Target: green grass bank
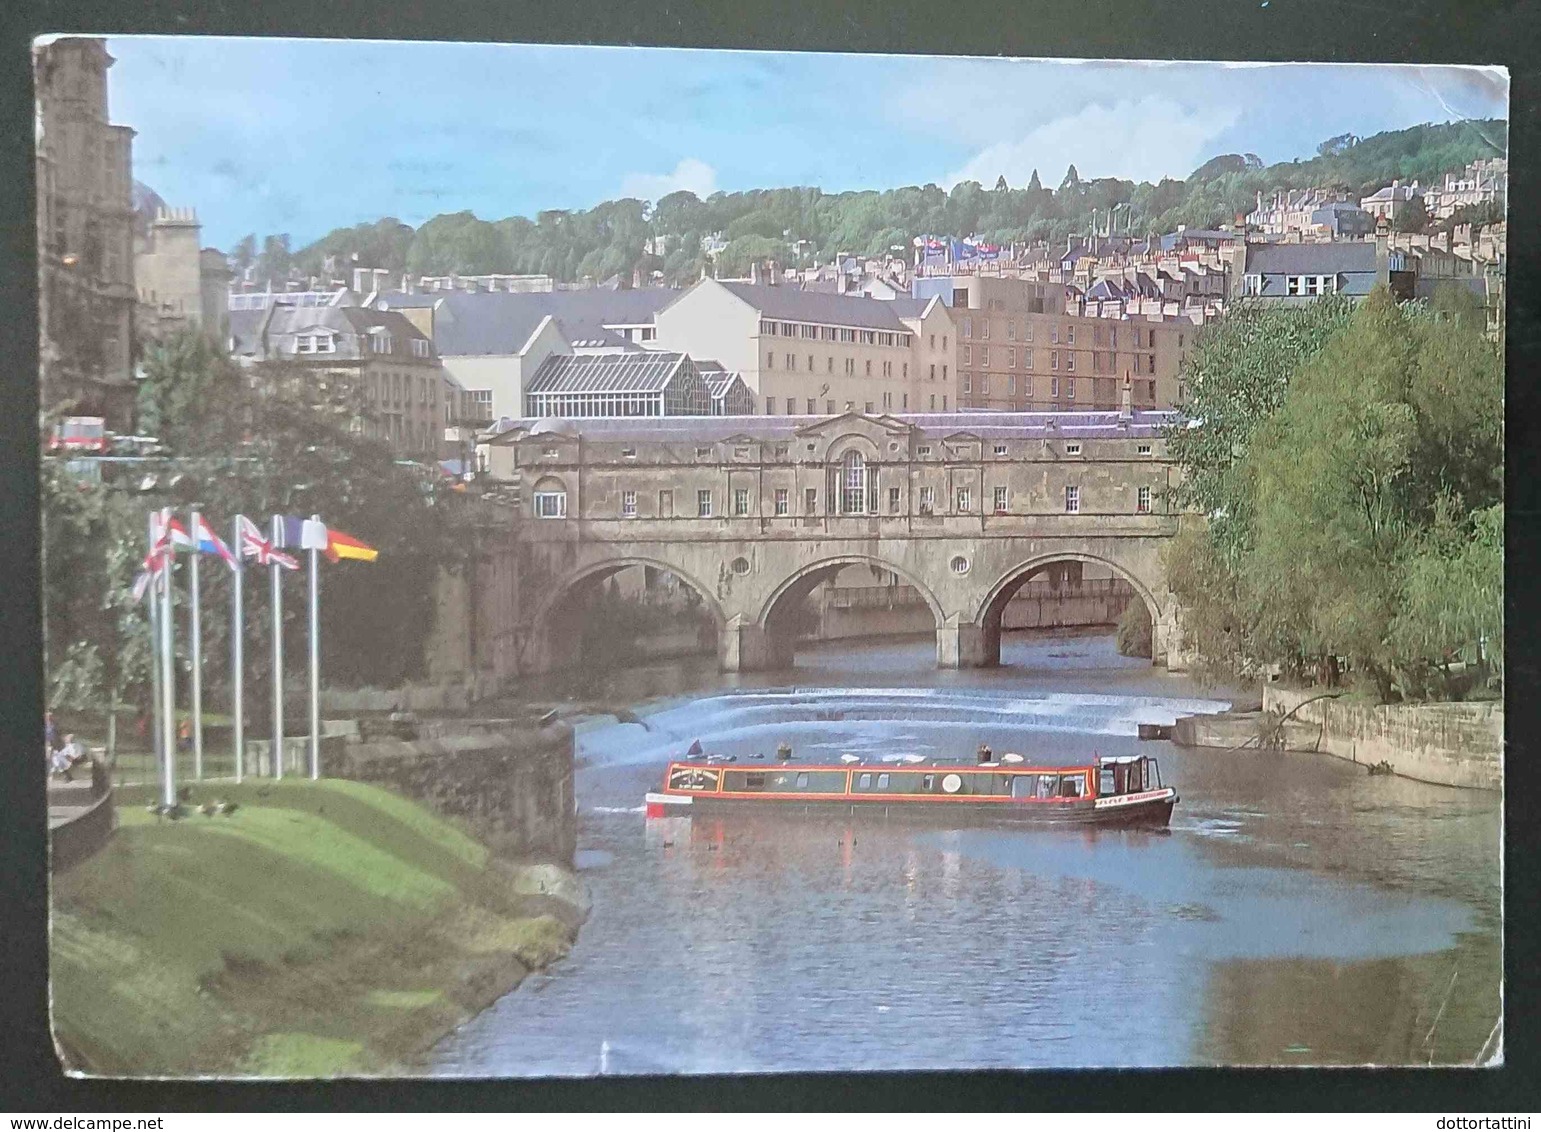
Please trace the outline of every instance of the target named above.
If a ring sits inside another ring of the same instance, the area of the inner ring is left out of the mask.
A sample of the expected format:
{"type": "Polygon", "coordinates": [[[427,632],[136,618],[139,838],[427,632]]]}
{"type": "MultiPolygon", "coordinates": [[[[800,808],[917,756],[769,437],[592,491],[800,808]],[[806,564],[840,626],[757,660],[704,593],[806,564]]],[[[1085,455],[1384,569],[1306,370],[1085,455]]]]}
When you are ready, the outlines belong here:
{"type": "Polygon", "coordinates": [[[263,1076],[368,1075],[403,1071],[434,1041],[514,987],[527,973],[566,954],[587,907],[575,876],[551,865],[520,865],[498,858],[464,829],[395,794],[365,784],[332,780],[204,784],[192,788],[193,805],[221,799],[238,804],[234,814],[163,820],[145,811],[152,791],[131,787],[118,792],[119,829],[104,850],[53,880],[51,964],[54,1033],[65,1068],[91,1074],[165,1076],[224,1074],[263,1076]]]}

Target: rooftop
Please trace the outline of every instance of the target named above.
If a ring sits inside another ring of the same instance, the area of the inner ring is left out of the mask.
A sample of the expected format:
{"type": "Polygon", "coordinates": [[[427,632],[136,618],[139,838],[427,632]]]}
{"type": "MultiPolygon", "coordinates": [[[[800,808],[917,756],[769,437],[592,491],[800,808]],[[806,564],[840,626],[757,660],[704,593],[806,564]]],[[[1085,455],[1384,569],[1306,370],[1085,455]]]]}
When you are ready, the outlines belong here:
{"type": "Polygon", "coordinates": [[[542,363],[526,388],[526,394],[579,393],[657,393],[663,390],[682,364],[688,364],[685,354],[664,352],[639,352],[593,355],[553,355],[542,363]]]}
{"type": "Polygon", "coordinates": [[[888,300],[804,290],[794,285],[769,285],[729,281],[718,284],[758,310],[764,318],[906,332],[910,329],[901,319],[921,317],[929,301],[902,296],[888,300]]]}
{"type": "Polygon", "coordinates": [[[651,324],[654,314],[682,293],[661,287],[619,290],[601,289],[521,293],[497,292],[382,292],[376,299],[377,309],[434,308],[434,340],[441,356],[510,355],[519,352],[545,317],[554,317],[569,340],[611,340],[606,326],[651,324]]]}
{"type": "Polygon", "coordinates": [[[1335,241],[1322,243],[1248,245],[1246,271],[1251,274],[1326,274],[1375,272],[1377,267],[1377,246],[1371,241],[1335,241]]]}
{"type": "MultiPolygon", "coordinates": [[[[1159,438],[1161,431],[1178,417],[1173,411],[1136,410],[1123,424],[1117,411],[1057,412],[964,412],[941,414],[903,414],[868,418],[901,430],[916,430],[927,439],[939,440],[965,433],[987,440],[1044,439],[1055,435],[1082,438],[1159,438]]],[[[860,414],[843,414],[835,416],[690,416],[638,418],[589,418],[568,422],[567,434],[602,442],[632,439],[647,442],[715,443],[747,437],[753,440],[791,440],[811,429],[860,414]]],[[[539,423],[534,417],[499,421],[498,435],[530,430],[539,423]]]]}

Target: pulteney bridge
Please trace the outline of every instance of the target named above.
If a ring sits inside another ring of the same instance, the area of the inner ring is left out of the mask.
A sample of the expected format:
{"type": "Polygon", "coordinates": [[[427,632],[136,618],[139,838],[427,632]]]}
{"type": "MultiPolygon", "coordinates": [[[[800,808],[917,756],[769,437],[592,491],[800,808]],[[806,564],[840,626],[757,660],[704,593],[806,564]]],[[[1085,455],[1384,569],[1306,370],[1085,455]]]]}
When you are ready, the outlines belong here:
{"type": "Polygon", "coordinates": [[[519,594],[510,643],[514,670],[528,674],[574,665],[586,606],[605,579],[630,566],[666,570],[699,593],[717,624],[720,663],[731,672],[790,666],[795,646],[794,613],[814,588],[851,564],[890,570],[919,593],[935,619],[939,668],[998,665],[1002,611],[1029,577],[1061,563],[1099,563],[1128,580],[1151,614],[1156,663],[1176,659],[1178,614],[1165,577],[1162,550],[1179,523],[1167,501],[1174,470],[1164,453],[1165,413],[1116,412],[804,417],[693,417],[520,422],[493,442],[491,470],[518,479],[524,516],[510,545],[519,594]]]}

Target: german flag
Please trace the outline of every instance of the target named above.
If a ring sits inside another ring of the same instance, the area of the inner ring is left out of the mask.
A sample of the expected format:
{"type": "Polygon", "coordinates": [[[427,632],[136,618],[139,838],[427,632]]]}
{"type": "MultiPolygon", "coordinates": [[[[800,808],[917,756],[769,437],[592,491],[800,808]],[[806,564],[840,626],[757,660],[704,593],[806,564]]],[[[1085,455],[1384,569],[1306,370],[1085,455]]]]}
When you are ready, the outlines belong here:
{"type": "Polygon", "coordinates": [[[332,528],[328,528],[326,545],[323,552],[330,562],[334,563],[342,559],[346,559],[373,562],[378,558],[379,551],[355,537],[332,528]]]}

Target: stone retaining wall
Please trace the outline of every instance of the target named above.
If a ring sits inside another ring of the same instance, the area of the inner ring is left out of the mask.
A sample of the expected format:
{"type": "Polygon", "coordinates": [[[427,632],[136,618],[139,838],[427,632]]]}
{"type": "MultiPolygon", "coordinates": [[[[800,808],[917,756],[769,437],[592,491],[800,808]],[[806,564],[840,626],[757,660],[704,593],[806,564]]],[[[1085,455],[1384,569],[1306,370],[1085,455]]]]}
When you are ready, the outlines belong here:
{"type": "MultiPolygon", "coordinates": [[[[1323,698],[1300,708],[1293,718],[1321,726],[1320,750],[1361,764],[1389,763],[1396,774],[1441,785],[1497,790],[1503,787],[1503,706],[1490,702],[1401,705],[1375,705],[1323,698]]],[[[1321,692],[1270,685],[1264,685],[1263,709],[1289,712],[1321,692]]]]}
{"type": "Polygon", "coordinates": [[[385,739],[347,743],[325,761],[327,775],[374,783],[422,802],[445,815],[462,819],[498,851],[514,856],[571,862],[575,848],[575,801],[573,779],[573,733],[569,725],[558,721],[543,726],[463,722],[456,726],[445,720],[428,728],[415,740],[385,739]]]}

